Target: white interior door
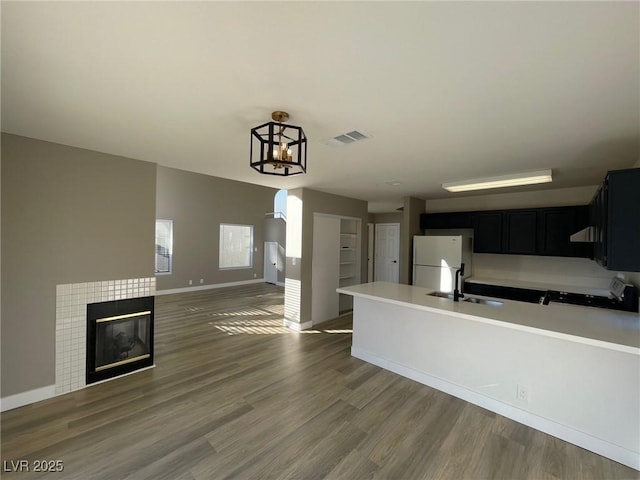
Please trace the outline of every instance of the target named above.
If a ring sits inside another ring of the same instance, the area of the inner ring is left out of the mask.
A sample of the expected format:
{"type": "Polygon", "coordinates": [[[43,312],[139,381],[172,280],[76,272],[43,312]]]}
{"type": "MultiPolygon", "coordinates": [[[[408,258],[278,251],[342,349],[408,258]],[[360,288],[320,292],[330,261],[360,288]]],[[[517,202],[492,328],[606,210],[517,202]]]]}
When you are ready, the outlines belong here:
{"type": "Polygon", "coordinates": [[[278,276],[278,242],[264,242],[264,280],[269,283],[276,284],[278,276]]]}
{"type": "Polygon", "coordinates": [[[398,283],[399,279],[399,247],[400,223],[394,223],[392,224],[375,224],[375,263],[374,267],[375,275],[375,281],[384,281],[398,283]]]}

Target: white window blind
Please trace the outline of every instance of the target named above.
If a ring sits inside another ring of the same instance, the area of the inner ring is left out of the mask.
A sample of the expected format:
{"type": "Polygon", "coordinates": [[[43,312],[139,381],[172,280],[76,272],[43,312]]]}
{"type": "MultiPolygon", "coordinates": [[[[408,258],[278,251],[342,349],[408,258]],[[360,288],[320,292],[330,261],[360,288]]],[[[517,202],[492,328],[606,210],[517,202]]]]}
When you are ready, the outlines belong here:
{"type": "Polygon", "coordinates": [[[219,269],[252,268],[253,252],[253,226],[249,225],[221,224],[220,225],[219,269]]]}
{"type": "Polygon", "coordinates": [[[155,253],[155,273],[171,273],[172,265],[173,226],[173,222],[170,220],[156,220],[155,253]]]}

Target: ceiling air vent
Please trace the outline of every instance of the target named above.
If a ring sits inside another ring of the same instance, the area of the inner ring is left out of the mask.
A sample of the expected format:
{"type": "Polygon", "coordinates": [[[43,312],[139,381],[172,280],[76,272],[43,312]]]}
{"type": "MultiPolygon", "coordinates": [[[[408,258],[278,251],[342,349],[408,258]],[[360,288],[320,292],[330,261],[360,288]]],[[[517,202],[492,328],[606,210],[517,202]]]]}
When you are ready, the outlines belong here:
{"type": "Polygon", "coordinates": [[[345,134],[343,134],[333,138],[335,139],[333,140],[346,144],[351,143],[356,141],[356,140],[349,136],[345,134]]]}
{"type": "Polygon", "coordinates": [[[343,136],[346,136],[356,141],[359,141],[367,139],[368,137],[360,132],[356,131],[352,131],[347,133],[343,136]]]}
{"type": "Polygon", "coordinates": [[[361,141],[370,138],[363,133],[354,130],[334,137],[327,140],[326,139],[324,143],[331,146],[340,146],[349,144],[361,141]]]}

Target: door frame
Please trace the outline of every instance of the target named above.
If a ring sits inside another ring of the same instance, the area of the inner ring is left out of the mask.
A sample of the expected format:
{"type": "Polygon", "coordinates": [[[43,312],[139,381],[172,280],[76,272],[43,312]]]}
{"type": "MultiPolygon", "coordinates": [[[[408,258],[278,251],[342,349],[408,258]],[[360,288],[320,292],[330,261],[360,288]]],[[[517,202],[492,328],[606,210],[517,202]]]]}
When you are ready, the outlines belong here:
{"type": "Polygon", "coordinates": [[[375,248],[374,250],[375,242],[375,223],[368,223],[367,226],[368,231],[367,258],[367,282],[370,283],[374,281],[374,264],[375,248]]]}
{"type": "MultiPolygon", "coordinates": [[[[397,228],[398,234],[397,250],[398,266],[398,277],[396,283],[400,282],[400,222],[387,222],[383,223],[376,223],[374,227],[375,232],[374,235],[374,243],[377,248],[378,242],[378,226],[393,226],[397,228]]],[[[377,270],[376,259],[376,251],[374,247],[374,258],[373,262],[374,266],[374,282],[375,280],[375,274],[377,270]]]]}
{"type": "Polygon", "coordinates": [[[279,246],[278,242],[270,241],[264,241],[264,256],[263,275],[265,283],[272,283],[278,285],[278,275],[279,269],[278,260],[279,246]],[[275,282],[269,282],[267,278],[267,270],[273,268],[271,267],[275,267],[275,282]],[[276,265],[271,263],[269,257],[269,250],[271,246],[275,246],[276,265]]]}

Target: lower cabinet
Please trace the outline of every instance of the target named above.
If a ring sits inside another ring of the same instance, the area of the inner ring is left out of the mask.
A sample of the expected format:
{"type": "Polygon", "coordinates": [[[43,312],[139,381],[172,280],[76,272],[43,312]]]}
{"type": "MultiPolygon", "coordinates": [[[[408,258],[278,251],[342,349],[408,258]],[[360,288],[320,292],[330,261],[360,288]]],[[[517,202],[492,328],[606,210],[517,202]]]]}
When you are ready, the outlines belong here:
{"type": "Polygon", "coordinates": [[[500,286],[495,285],[475,283],[470,282],[468,283],[464,283],[463,291],[466,293],[490,297],[494,297],[531,303],[539,303],[541,297],[544,296],[545,292],[540,290],[520,288],[500,286]]]}

